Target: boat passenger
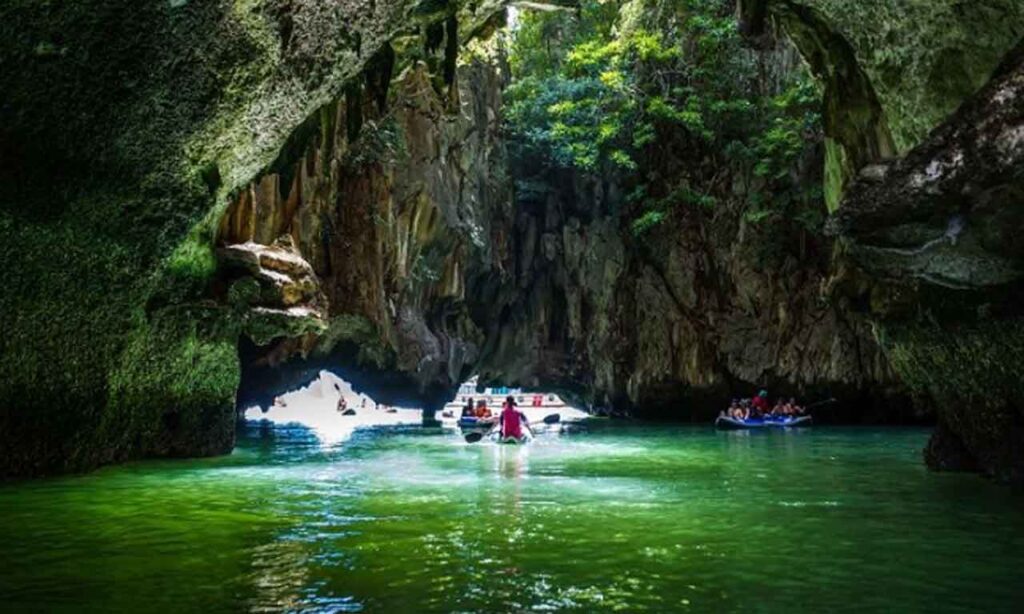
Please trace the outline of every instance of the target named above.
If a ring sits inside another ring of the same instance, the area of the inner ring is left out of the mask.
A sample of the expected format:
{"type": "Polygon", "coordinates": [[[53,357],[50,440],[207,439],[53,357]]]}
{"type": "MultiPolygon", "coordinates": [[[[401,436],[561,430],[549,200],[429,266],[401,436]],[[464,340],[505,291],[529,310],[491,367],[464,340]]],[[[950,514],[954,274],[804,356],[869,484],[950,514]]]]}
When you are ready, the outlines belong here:
{"type": "Polygon", "coordinates": [[[525,415],[518,409],[516,401],[512,396],[508,396],[504,404],[500,417],[501,437],[506,438],[510,437],[520,440],[523,436],[523,428],[527,426],[527,420],[525,415]]]}
{"type": "Polygon", "coordinates": [[[786,415],[786,408],[783,399],[779,398],[771,411],[771,416],[778,417],[786,415]]]}
{"type": "Polygon", "coordinates": [[[763,414],[768,413],[769,409],[768,394],[767,390],[761,390],[757,396],[751,401],[751,406],[755,408],[763,414]]]}
{"type": "Polygon", "coordinates": [[[486,400],[481,399],[477,404],[475,415],[478,418],[488,418],[492,417],[492,412],[488,409],[487,405],[486,400]]]}
{"type": "Polygon", "coordinates": [[[792,415],[797,416],[805,415],[806,411],[804,407],[798,405],[795,398],[791,398],[789,401],[789,405],[791,406],[792,410],[792,415]]]}
{"type": "Polygon", "coordinates": [[[462,418],[471,417],[475,417],[474,400],[473,398],[469,398],[462,410],[461,415],[462,418]]]}

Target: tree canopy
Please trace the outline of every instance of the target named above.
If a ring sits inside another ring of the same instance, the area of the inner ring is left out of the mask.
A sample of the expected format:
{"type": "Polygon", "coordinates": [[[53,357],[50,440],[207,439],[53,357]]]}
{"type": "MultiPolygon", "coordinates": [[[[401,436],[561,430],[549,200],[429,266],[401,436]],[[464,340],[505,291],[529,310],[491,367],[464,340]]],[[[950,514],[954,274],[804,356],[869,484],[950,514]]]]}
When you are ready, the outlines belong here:
{"type": "Polygon", "coordinates": [[[541,158],[552,166],[597,173],[615,172],[627,179],[635,205],[634,231],[641,234],[665,219],[676,205],[715,206],[715,195],[699,182],[665,180],[664,160],[698,157],[718,166],[742,166],[761,179],[765,190],[749,195],[749,220],[759,221],[793,197],[792,191],[806,189],[786,180],[796,159],[820,137],[819,118],[820,94],[806,70],[794,70],[772,83],[758,54],[743,46],[732,4],[721,0],[583,0],[577,12],[522,12],[511,36],[510,61],[512,77],[506,114],[509,131],[522,155],[541,158]]]}

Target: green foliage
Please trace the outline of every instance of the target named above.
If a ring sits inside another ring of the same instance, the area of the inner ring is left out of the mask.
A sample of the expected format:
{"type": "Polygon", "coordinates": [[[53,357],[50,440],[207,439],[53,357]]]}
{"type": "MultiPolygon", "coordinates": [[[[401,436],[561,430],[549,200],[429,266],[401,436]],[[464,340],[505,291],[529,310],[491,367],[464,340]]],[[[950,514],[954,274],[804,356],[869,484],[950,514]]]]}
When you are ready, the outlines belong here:
{"type": "Polygon", "coordinates": [[[393,115],[388,115],[378,122],[368,121],[361,128],[358,139],[351,147],[345,161],[349,166],[357,167],[369,165],[388,160],[399,160],[408,153],[402,128],[395,119],[393,115]]]}
{"type": "Polygon", "coordinates": [[[756,164],[754,171],[758,176],[776,179],[784,177],[790,170],[794,161],[804,152],[808,138],[818,129],[820,119],[817,109],[820,105],[820,94],[811,79],[802,79],[792,84],[782,93],[768,100],[767,105],[771,112],[769,117],[770,122],[764,130],[753,137],[752,142],[756,164]]]}
{"type": "MultiPolygon", "coordinates": [[[[640,184],[666,182],[653,171],[665,158],[680,158],[688,153],[709,159],[717,166],[749,167],[771,193],[797,190],[788,177],[818,131],[820,95],[809,76],[804,75],[775,95],[763,93],[755,54],[742,46],[732,3],[721,0],[636,0],[632,2],[583,2],[577,20],[567,20],[563,14],[525,13],[511,43],[512,84],[508,90],[507,125],[523,156],[545,160],[554,167],[572,168],[591,173],[618,173],[640,184]]],[[[714,201],[687,188],[644,189],[644,198],[633,198],[637,215],[632,229],[639,235],[667,219],[673,207],[681,205],[711,206],[714,201]]],[[[763,198],[758,209],[753,199],[750,221],[757,222],[771,216],[763,198]]],[[[806,202],[813,194],[788,195],[779,202],[806,202]]]]}
{"type": "Polygon", "coordinates": [[[633,222],[632,227],[635,234],[639,235],[644,233],[661,223],[665,217],[665,212],[656,210],[647,210],[633,222]]]}

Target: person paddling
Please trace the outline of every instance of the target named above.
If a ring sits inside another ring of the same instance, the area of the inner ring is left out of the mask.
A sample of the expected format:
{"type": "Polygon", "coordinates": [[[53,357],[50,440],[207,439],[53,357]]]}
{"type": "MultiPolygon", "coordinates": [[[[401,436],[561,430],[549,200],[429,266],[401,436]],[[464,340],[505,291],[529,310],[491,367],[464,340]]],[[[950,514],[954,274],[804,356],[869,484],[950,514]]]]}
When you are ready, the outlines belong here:
{"type": "Polygon", "coordinates": [[[504,404],[500,417],[501,438],[513,438],[519,440],[523,439],[523,429],[525,426],[528,430],[527,420],[524,414],[517,409],[516,402],[512,396],[508,396],[504,404]]]}

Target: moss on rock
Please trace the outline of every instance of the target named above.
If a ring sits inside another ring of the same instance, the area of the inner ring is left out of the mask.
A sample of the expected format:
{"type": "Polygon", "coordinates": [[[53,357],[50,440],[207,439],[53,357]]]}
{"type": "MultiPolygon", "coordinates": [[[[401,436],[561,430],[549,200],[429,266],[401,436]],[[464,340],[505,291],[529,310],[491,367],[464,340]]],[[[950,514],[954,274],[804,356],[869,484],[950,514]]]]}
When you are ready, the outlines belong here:
{"type": "MultiPolygon", "coordinates": [[[[954,325],[917,323],[888,326],[883,341],[893,366],[906,384],[938,404],[943,425],[938,438],[958,437],[969,457],[961,458],[955,465],[976,467],[1002,480],[1020,483],[1024,480],[1024,382],[1020,367],[1024,362],[1024,321],[1015,318],[954,325]]],[[[946,468],[948,457],[938,453],[937,447],[948,448],[937,444],[929,448],[933,453],[926,457],[935,469],[946,468]]]]}
{"type": "Polygon", "coordinates": [[[101,3],[10,1],[0,7],[0,182],[0,239],[5,249],[0,277],[0,448],[0,476],[12,476],[87,469],[106,462],[150,454],[207,454],[226,451],[232,442],[233,412],[228,411],[239,380],[235,343],[239,327],[230,310],[204,307],[203,296],[213,270],[213,223],[230,194],[271,163],[293,129],[339,92],[377,48],[406,25],[415,0],[390,0],[367,5],[347,0],[265,0],[189,2],[111,0],[101,3]]]}
{"type": "Polygon", "coordinates": [[[927,2],[911,2],[887,0],[787,0],[789,4],[814,8],[855,51],[858,63],[869,79],[885,113],[897,152],[902,154],[917,144],[959,106],[961,102],[983,86],[1008,50],[1024,35],[1024,4],[1016,0],[982,0],[967,2],[956,0],[935,0],[927,2]]]}
{"type": "Polygon", "coordinates": [[[763,20],[770,13],[776,15],[826,87],[825,129],[828,142],[826,161],[826,200],[830,210],[835,210],[848,183],[864,165],[908,152],[986,82],[1006,52],[1024,36],[1024,4],[1016,0],[905,2],[885,0],[740,0],[741,15],[745,18],[745,32],[755,37],[764,32],[763,20]]]}

